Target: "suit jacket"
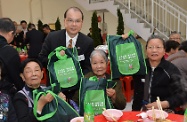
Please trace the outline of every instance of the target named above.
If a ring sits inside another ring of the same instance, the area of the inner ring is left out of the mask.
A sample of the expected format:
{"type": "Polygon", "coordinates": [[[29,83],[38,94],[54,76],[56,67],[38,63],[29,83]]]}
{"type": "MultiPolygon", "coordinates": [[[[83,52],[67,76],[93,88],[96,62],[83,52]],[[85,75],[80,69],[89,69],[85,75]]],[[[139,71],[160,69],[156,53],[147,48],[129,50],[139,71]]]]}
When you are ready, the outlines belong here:
{"type": "MultiPolygon", "coordinates": [[[[66,31],[65,29],[57,31],[51,32],[50,32],[47,37],[46,37],[40,53],[39,56],[40,61],[42,62],[45,67],[46,67],[48,62],[48,58],[47,58],[50,52],[51,52],[56,48],[60,46],[62,46],[66,47],[66,31]]],[[[85,59],[85,60],[80,61],[80,63],[82,70],[84,74],[89,73],[87,72],[91,71],[90,58],[89,60],[91,52],[94,50],[93,41],[90,37],[87,36],[80,32],[79,33],[75,47],[77,48],[78,53],[79,57],[80,55],[84,55],[85,59]]]]}
{"type": "Polygon", "coordinates": [[[42,46],[42,45],[44,38],[44,34],[41,32],[35,29],[31,29],[33,30],[27,32],[26,34],[26,38],[25,43],[28,44],[29,44],[28,57],[31,58],[38,58],[38,54],[40,53],[42,46]]]}

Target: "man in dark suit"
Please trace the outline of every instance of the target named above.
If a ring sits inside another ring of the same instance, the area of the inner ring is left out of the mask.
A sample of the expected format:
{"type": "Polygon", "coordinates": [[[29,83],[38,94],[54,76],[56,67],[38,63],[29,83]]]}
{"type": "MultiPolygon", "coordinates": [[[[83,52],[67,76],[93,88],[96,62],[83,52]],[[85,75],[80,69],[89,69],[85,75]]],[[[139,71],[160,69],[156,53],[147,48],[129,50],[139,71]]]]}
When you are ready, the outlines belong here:
{"type": "MultiPolygon", "coordinates": [[[[47,66],[48,61],[48,57],[49,53],[53,51],[56,48],[60,46],[68,47],[71,43],[69,40],[72,40],[72,47],[76,47],[78,52],[78,58],[84,75],[85,74],[91,71],[90,59],[89,58],[91,53],[94,49],[93,42],[93,40],[89,37],[78,31],[80,31],[81,30],[83,21],[83,14],[81,10],[79,8],[75,7],[69,7],[64,14],[64,23],[65,29],[57,31],[51,32],[48,35],[45,39],[44,43],[43,44],[42,49],[39,55],[39,58],[42,62],[45,67],[47,66]]],[[[76,97],[76,93],[77,89],[74,90],[65,92],[63,93],[65,94],[67,99],[73,99],[76,97]]],[[[63,54],[63,50],[59,53],[63,54]]]]}
{"type": "Polygon", "coordinates": [[[36,31],[35,25],[30,23],[28,26],[28,30],[29,30],[26,34],[26,38],[25,43],[28,44],[29,44],[28,55],[29,58],[38,58],[38,54],[40,53],[42,47],[42,43],[44,39],[44,36],[42,32],[37,30],[36,31]]]}
{"type": "Polygon", "coordinates": [[[81,30],[83,21],[83,14],[81,10],[79,8],[75,7],[70,7],[72,8],[67,9],[65,13],[64,14],[64,23],[65,29],[49,33],[47,37],[46,38],[41,51],[39,55],[39,58],[42,62],[44,66],[47,66],[48,60],[48,54],[54,50],[56,48],[60,46],[68,47],[69,43],[69,40],[72,39],[72,46],[77,48],[78,54],[78,56],[83,73],[84,74],[88,73],[90,70],[90,62],[89,58],[91,53],[94,49],[93,42],[93,40],[89,37],[78,31],[80,31],[81,30]]]}

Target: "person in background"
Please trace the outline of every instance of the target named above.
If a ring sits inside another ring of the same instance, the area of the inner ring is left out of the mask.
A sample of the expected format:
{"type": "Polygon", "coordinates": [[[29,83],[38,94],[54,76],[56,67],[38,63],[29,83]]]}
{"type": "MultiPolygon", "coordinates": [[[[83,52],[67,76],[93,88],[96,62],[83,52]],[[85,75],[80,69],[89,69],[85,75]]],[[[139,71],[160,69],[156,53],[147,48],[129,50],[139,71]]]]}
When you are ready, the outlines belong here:
{"type": "MultiPolygon", "coordinates": [[[[20,69],[20,75],[25,83],[25,85],[22,90],[18,91],[14,97],[13,102],[16,112],[18,120],[18,122],[39,122],[35,117],[33,113],[33,105],[34,107],[33,100],[33,93],[32,91],[36,89],[42,89],[41,85],[40,87],[41,80],[43,76],[42,65],[37,59],[30,59],[28,58],[22,62],[20,69]]],[[[50,102],[54,99],[50,93],[46,94],[48,95],[43,95],[39,98],[38,102],[37,111],[40,115],[43,108],[45,105],[46,104],[50,102]]],[[[65,95],[60,92],[59,95],[62,99],[66,100],[66,99],[65,95]]]]}
{"type": "Polygon", "coordinates": [[[0,59],[3,61],[5,68],[7,71],[5,78],[6,78],[6,81],[10,83],[9,87],[6,88],[9,89],[12,94],[13,95],[24,86],[24,84],[20,76],[19,76],[20,58],[18,52],[13,47],[9,46],[9,43],[12,42],[13,39],[15,34],[16,29],[14,25],[14,24],[11,19],[7,18],[0,18],[0,59]]]}
{"type": "Polygon", "coordinates": [[[181,34],[180,33],[176,31],[172,31],[170,35],[169,36],[169,40],[173,40],[178,42],[180,45],[181,41],[181,34]]]}
{"type": "MultiPolygon", "coordinates": [[[[186,82],[187,80],[187,41],[184,41],[184,43],[183,41],[179,47],[179,51],[169,56],[166,60],[170,61],[172,63],[176,66],[177,66],[182,75],[186,82]]],[[[185,87],[187,90],[187,82],[183,83],[186,84],[185,87]]]]}
{"type": "MultiPolygon", "coordinates": [[[[101,32],[101,30],[102,29],[98,28],[99,32],[99,42],[97,46],[99,45],[103,45],[103,40],[101,32]]],[[[87,35],[88,36],[91,38],[92,38],[92,28],[89,28],[89,32],[90,31],[87,35]]]]}
{"type": "Polygon", "coordinates": [[[14,37],[13,42],[15,42],[15,45],[17,48],[24,49],[25,44],[24,43],[24,33],[22,29],[22,26],[17,24],[14,20],[14,24],[16,28],[16,32],[14,37]]]}
{"type": "MultiPolygon", "coordinates": [[[[91,63],[92,71],[85,75],[86,78],[89,78],[93,76],[97,76],[98,80],[100,78],[103,78],[110,79],[110,75],[109,75],[106,73],[108,60],[106,53],[103,50],[99,49],[95,49],[91,54],[90,59],[91,63]]],[[[126,100],[122,92],[122,88],[121,84],[122,85],[120,80],[119,79],[117,80],[113,80],[118,83],[116,85],[114,88],[108,88],[106,91],[108,96],[111,100],[114,106],[114,108],[122,110],[126,107],[126,100]]]]}
{"type": "Polygon", "coordinates": [[[24,39],[25,39],[27,31],[28,31],[27,28],[27,22],[24,20],[23,19],[20,23],[21,27],[22,25],[22,30],[24,33],[24,39]]]}
{"type": "Polygon", "coordinates": [[[164,40],[160,37],[155,35],[152,35],[147,41],[146,45],[146,49],[147,59],[146,58],[147,72],[149,72],[145,75],[133,75],[134,85],[134,98],[132,108],[132,110],[137,111],[141,110],[141,109],[144,105],[144,109],[151,109],[153,105],[155,107],[153,108],[158,108],[156,101],[158,96],[160,98],[162,109],[167,109],[174,110],[176,106],[177,107],[185,103],[185,98],[184,100],[185,95],[184,88],[181,83],[182,77],[179,70],[178,69],[175,65],[169,62],[164,59],[165,49],[165,44],[164,40]]]}
{"type": "Polygon", "coordinates": [[[42,29],[45,35],[44,34],[45,37],[44,38],[51,32],[56,30],[52,30],[48,24],[44,24],[42,27],[42,29]]]}
{"type": "Polygon", "coordinates": [[[25,42],[28,46],[29,45],[28,53],[28,57],[31,58],[38,58],[38,54],[40,53],[42,46],[43,43],[42,43],[44,39],[44,36],[42,32],[37,30],[36,29],[34,24],[30,23],[29,22],[28,28],[28,32],[26,33],[26,37],[25,42]]]}
{"type": "Polygon", "coordinates": [[[169,40],[167,41],[166,42],[166,47],[165,52],[166,52],[164,56],[165,59],[167,59],[167,57],[179,51],[178,50],[178,49],[180,45],[179,42],[173,40],[169,40]]]}
{"type": "MultiPolygon", "coordinates": [[[[184,41],[184,43],[183,41],[179,47],[179,51],[169,56],[166,60],[170,61],[172,63],[178,68],[182,75],[184,79],[182,83],[185,88],[186,93],[187,91],[187,81],[186,83],[187,79],[187,41],[184,41]]],[[[178,112],[184,114],[184,112],[187,107],[187,101],[184,106],[179,107],[183,109],[178,112]]]]}
{"type": "Polygon", "coordinates": [[[86,35],[89,36],[91,39],[92,37],[92,28],[89,28],[89,33],[86,35]]]}

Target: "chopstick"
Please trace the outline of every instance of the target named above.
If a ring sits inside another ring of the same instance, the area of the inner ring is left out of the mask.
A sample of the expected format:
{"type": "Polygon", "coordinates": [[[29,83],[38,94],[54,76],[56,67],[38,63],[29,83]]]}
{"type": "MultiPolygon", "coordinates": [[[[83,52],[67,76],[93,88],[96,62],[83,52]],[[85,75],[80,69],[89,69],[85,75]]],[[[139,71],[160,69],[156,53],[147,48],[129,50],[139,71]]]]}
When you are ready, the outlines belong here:
{"type": "Polygon", "coordinates": [[[107,112],[105,108],[102,109],[107,113],[105,114],[107,114],[111,117],[114,122],[118,122],[117,121],[111,114],[107,112]]]}
{"type": "Polygon", "coordinates": [[[158,108],[160,111],[161,119],[164,119],[164,115],[162,107],[160,102],[160,98],[158,97],[157,96],[157,100],[156,100],[158,108]]]}
{"type": "Polygon", "coordinates": [[[154,122],[156,120],[155,117],[156,119],[155,114],[154,106],[152,106],[152,112],[153,110],[152,117],[154,122]]]}

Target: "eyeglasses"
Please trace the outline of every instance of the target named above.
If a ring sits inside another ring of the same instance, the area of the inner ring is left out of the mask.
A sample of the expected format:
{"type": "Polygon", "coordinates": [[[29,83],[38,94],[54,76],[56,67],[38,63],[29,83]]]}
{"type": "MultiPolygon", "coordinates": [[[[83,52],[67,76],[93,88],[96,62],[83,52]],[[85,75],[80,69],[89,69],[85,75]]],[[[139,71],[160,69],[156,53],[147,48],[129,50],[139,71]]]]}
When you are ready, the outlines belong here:
{"type": "Polygon", "coordinates": [[[155,49],[158,50],[162,50],[164,48],[161,46],[148,46],[147,49],[151,50],[155,49]]]}
{"type": "Polygon", "coordinates": [[[81,20],[77,19],[79,20],[67,19],[67,22],[70,24],[74,24],[72,23],[79,24],[83,21],[81,20]]]}

